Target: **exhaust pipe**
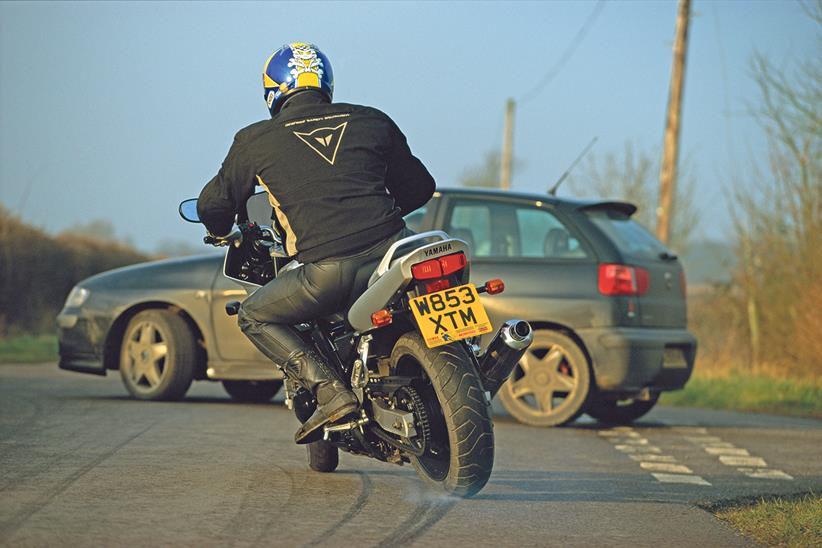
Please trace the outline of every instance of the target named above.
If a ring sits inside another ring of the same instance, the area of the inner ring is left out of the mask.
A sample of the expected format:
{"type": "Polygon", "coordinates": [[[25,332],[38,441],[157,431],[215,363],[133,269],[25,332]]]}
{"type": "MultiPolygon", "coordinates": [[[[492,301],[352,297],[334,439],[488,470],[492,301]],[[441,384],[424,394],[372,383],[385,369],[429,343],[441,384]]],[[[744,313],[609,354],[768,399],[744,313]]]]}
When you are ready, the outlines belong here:
{"type": "Polygon", "coordinates": [[[479,359],[479,372],[484,389],[489,392],[492,398],[506,381],[517,364],[533,341],[533,332],[529,323],[522,320],[507,320],[495,336],[485,352],[479,359]]]}

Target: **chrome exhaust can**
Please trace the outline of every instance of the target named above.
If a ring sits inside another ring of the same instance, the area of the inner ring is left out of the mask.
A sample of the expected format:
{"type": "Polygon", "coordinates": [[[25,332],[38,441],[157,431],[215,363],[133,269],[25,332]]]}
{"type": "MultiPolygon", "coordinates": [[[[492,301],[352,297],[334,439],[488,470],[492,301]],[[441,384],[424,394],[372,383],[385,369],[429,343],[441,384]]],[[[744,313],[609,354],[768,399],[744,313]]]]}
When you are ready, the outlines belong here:
{"type": "Polygon", "coordinates": [[[489,345],[486,351],[479,359],[479,372],[484,389],[489,392],[492,398],[508,378],[515,367],[533,341],[533,332],[529,323],[522,320],[508,320],[502,326],[489,345]]]}

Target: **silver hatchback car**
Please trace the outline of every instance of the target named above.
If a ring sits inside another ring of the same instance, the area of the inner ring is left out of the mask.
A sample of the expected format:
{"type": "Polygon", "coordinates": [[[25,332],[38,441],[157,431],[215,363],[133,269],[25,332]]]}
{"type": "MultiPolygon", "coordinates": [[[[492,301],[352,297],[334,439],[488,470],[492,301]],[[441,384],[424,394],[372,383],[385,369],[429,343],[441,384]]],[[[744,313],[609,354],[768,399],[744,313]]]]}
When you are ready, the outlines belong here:
{"type": "MultiPolygon", "coordinates": [[[[417,231],[440,229],[467,242],[473,251],[471,277],[479,281],[500,276],[505,282],[505,294],[483,301],[493,324],[514,316],[529,321],[535,330],[535,341],[499,394],[502,405],[515,419],[532,426],[564,425],[584,413],[606,423],[628,423],[652,409],[662,391],[681,389],[692,374],[697,342],[687,328],[684,272],[676,256],[631,218],[636,208],[629,203],[609,201],[576,201],[541,195],[459,189],[440,189],[427,205],[406,217],[407,225],[417,231]]],[[[246,291],[222,275],[222,256],[210,255],[139,264],[99,274],[77,284],[58,317],[61,368],[100,375],[118,369],[129,392],[139,399],[181,399],[193,380],[221,381],[232,398],[245,401],[268,401],[282,385],[279,371],[249,343],[225,309],[226,302],[242,299],[246,291]]]]}

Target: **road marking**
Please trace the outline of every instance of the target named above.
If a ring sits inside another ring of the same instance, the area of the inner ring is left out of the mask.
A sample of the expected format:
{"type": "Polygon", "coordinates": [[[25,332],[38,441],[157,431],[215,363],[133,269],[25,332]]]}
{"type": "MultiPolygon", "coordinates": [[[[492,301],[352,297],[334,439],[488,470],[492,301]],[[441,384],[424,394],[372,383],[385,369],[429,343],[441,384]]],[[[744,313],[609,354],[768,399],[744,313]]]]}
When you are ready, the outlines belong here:
{"type": "Polygon", "coordinates": [[[737,470],[752,478],[761,479],[795,480],[794,478],[788,474],[780,470],[772,469],[742,468],[737,468],[737,470]]]}
{"type": "Polygon", "coordinates": [[[651,473],[659,482],[666,483],[680,483],[698,485],[704,485],[711,486],[711,483],[699,476],[690,475],[659,473],[651,473]]]}
{"type": "Polygon", "coordinates": [[[721,455],[744,456],[750,456],[749,452],[745,449],[733,447],[714,447],[705,447],[704,450],[708,453],[712,455],[721,455]]]}
{"type": "Polygon", "coordinates": [[[625,437],[636,438],[640,437],[640,434],[634,431],[623,431],[603,430],[598,431],[598,435],[605,437],[625,437]]]}
{"type": "Polygon", "coordinates": [[[721,463],[730,466],[762,467],[767,467],[765,460],[759,457],[743,456],[721,455],[720,454],[719,459],[721,463]]]}
{"type": "Polygon", "coordinates": [[[650,462],[644,461],[640,463],[640,467],[645,470],[670,473],[675,474],[693,474],[693,471],[688,467],[684,465],[661,462],[650,462]]]}
{"type": "Polygon", "coordinates": [[[666,455],[650,454],[630,454],[629,456],[632,460],[643,462],[641,461],[662,462],[672,463],[676,462],[675,457],[666,455]]]}
{"type": "Polygon", "coordinates": [[[612,439],[608,440],[615,444],[641,445],[648,445],[649,441],[645,438],[630,438],[622,440],[618,439],[612,439]]]}
{"type": "Polygon", "coordinates": [[[657,447],[648,445],[647,446],[637,445],[616,445],[614,448],[625,453],[661,453],[661,449],[657,447]]]}
{"type": "Polygon", "coordinates": [[[722,443],[721,437],[713,436],[685,436],[685,439],[695,444],[704,446],[709,444],[722,443]]]}
{"type": "Polygon", "coordinates": [[[671,429],[679,433],[688,434],[707,434],[707,428],[703,427],[685,426],[676,426],[671,429]]]}

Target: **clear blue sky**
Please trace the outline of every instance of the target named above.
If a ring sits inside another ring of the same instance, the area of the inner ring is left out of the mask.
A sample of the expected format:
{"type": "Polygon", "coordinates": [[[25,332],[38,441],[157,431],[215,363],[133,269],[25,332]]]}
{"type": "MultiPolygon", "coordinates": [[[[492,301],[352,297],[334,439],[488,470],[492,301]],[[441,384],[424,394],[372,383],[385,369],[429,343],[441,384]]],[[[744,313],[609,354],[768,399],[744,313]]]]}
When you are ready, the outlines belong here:
{"type": "MultiPolygon", "coordinates": [[[[479,163],[484,153],[500,146],[504,103],[508,96],[521,97],[556,63],[595,5],[587,2],[392,3],[388,2],[294,3],[0,3],[0,203],[52,232],[92,218],[116,219],[119,234],[150,250],[162,239],[199,241],[200,230],[179,220],[175,209],[180,200],[194,195],[217,170],[237,130],[268,115],[261,93],[261,67],[268,55],[286,41],[313,41],[327,53],[334,67],[337,100],[373,105],[389,113],[406,133],[412,147],[442,186],[454,185],[466,166],[479,163]]],[[[525,166],[515,174],[514,189],[540,191],[561,174],[594,134],[600,136],[595,153],[620,152],[626,140],[660,153],[672,55],[676,2],[613,2],[608,1],[573,57],[551,84],[517,111],[515,149],[525,166]]],[[[764,140],[745,110],[757,95],[747,69],[755,48],[785,66],[817,47],[814,27],[796,2],[694,1],[684,103],[682,145],[692,158],[698,175],[697,205],[704,209],[702,233],[720,238],[729,223],[723,187],[733,169],[765,154],[764,140]]]]}

